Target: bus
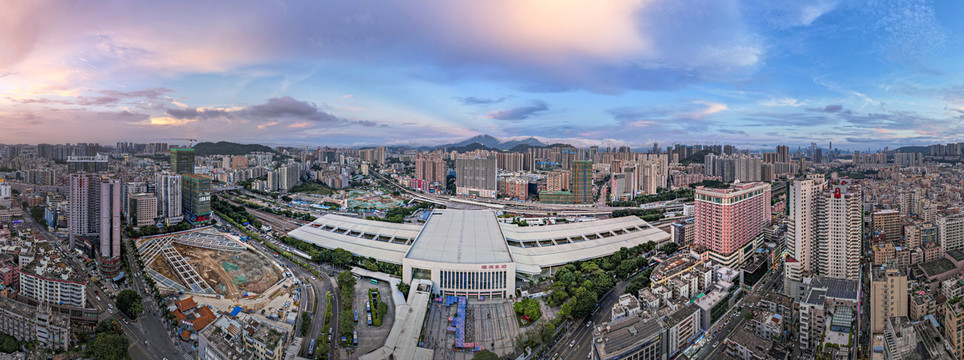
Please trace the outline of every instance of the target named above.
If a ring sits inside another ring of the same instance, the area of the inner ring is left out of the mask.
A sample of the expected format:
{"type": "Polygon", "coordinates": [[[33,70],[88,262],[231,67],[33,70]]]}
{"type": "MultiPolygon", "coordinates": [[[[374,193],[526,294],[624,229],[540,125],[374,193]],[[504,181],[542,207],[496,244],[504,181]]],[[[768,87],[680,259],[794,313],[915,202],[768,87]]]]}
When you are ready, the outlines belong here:
{"type": "Polygon", "coordinates": [[[353,346],[357,347],[358,345],[358,334],[357,329],[353,331],[353,346]]]}
{"type": "Polygon", "coordinates": [[[378,280],[374,279],[372,279],[370,280],[371,284],[376,285],[378,284],[378,280]]]}
{"type": "Polygon", "coordinates": [[[313,358],[316,345],[316,341],[314,337],[310,340],[309,347],[307,354],[308,358],[313,358]]]}
{"type": "Polygon", "coordinates": [[[359,320],[358,317],[358,311],[356,308],[354,311],[354,322],[357,324],[359,320]]]}

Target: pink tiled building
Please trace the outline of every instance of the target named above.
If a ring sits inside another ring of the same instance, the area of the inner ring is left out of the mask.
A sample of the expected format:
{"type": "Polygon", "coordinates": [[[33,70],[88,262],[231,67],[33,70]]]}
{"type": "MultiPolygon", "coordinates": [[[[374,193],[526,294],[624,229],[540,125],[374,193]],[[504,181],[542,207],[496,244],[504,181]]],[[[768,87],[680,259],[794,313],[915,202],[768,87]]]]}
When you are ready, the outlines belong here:
{"type": "Polygon", "coordinates": [[[755,182],[749,183],[735,184],[725,189],[698,187],[695,194],[696,202],[695,242],[706,250],[706,258],[720,264],[731,267],[739,267],[747,257],[761,245],[764,228],[770,224],[771,187],[768,183],[755,182]]]}

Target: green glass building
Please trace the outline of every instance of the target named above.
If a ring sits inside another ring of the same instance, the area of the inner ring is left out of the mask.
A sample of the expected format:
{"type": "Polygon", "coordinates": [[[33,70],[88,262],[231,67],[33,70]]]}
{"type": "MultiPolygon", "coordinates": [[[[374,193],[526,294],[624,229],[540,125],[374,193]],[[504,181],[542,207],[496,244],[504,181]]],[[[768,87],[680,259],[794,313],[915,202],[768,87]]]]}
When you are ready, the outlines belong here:
{"type": "Polygon", "coordinates": [[[170,148],[170,166],[173,173],[177,174],[194,173],[195,153],[193,148],[170,148]]]}
{"type": "Polygon", "coordinates": [[[205,221],[210,220],[212,211],[210,203],[211,195],[211,178],[204,175],[189,173],[181,175],[182,185],[182,205],[185,217],[189,222],[205,221]]]}
{"type": "Polygon", "coordinates": [[[593,161],[577,160],[572,162],[571,185],[570,189],[575,197],[575,203],[580,204],[593,203],[593,169],[592,171],[593,161]]]}

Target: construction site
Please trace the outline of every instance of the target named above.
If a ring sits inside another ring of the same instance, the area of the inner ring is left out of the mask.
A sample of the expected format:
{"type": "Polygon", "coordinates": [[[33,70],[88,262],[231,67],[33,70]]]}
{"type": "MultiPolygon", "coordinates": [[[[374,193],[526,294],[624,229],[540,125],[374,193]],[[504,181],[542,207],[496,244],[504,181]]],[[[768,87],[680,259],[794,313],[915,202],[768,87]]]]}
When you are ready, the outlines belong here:
{"type": "Polygon", "coordinates": [[[236,238],[221,232],[212,226],[187,231],[137,239],[136,246],[147,268],[147,272],[161,288],[198,295],[218,297],[228,300],[256,297],[266,293],[281,282],[285,277],[283,269],[272,260],[257,252],[236,238]]]}

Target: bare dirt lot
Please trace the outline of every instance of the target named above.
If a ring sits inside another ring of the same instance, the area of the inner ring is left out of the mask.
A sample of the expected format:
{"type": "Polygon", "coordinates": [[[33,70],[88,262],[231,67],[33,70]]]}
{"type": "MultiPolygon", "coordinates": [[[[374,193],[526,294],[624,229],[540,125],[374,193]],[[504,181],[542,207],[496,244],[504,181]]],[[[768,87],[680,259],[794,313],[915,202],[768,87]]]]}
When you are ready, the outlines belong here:
{"type": "Polygon", "coordinates": [[[173,281],[177,282],[179,284],[184,285],[178,276],[174,273],[172,268],[168,265],[162,256],[157,256],[151,265],[149,263],[149,267],[153,269],[162,275],[173,281]]]}
{"type": "Polygon", "coordinates": [[[175,248],[199,273],[204,280],[217,292],[222,294],[226,297],[236,299],[242,297],[242,292],[261,293],[281,279],[281,274],[264,259],[250,251],[235,253],[198,248],[175,244],[175,248]]]}

